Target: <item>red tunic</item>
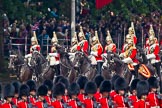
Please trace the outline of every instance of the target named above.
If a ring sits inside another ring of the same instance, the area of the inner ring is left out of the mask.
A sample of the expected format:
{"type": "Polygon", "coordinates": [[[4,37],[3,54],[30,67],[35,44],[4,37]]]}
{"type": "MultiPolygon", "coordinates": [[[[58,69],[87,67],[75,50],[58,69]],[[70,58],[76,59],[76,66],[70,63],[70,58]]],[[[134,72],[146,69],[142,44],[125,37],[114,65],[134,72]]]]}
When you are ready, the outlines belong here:
{"type": "Polygon", "coordinates": [[[30,96],[29,97],[30,102],[34,107],[36,100],[34,97],[30,96]]]}
{"type": "Polygon", "coordinates": [[[67,95],[64,95],[63,97],[62,95],[62,99],[65,101],[63,102],[67,102],[69,98],[67,95]]]}
{"type": "Polygon", "coordinates": [[[30,47],[30,53],[34,52],[32,51],[34,50],[38,51],[39,53],[41,49],[40,45],[34,45],[30,47]]]}
{"type": "Polygon", "coordinates": [[[116,107],[117,105],[117,108],[120,107],[126,107],[126,103],[125,105],[123,96],[121,96],[118,94],[117,93],[114,97],[114,102],[116,107]]]}
{"type": "Polygon", "coordinates": [[[94,97],[98,103],[99,99],[100,98],[102,97],[102,94],[98,91],[94,94],[94,97]]]}
{"type": "Polygon", "coordinates": [[[137,38],[134,34],[133,39],[133,41],[136,46],[137,43],[137,38]]]}
{"type": "Polygon", "coordinates": [[[134,107],[135,108],[150,108],[149,103],[143,100],[139,100],[135,102],[134,107]]]}
{"type": "Polygon", "coordinates": [[[150,46],[148,46],[147,54],[154,54],[156,58],[155,59],[157,62],[160,61],[160,58],[158,54],[159,54],[160,49],[159,45],[157,45],[156,43],[150,46]]]}
{"type": "Polygon", "coordinates": [[[103,51],[102,45],[101,44],[97,44],[93,46],[92,45],[91,50],[92,52],[96,53],[95,58],[97,62],[102,61],[102,56],[101,55],[103,51]]]}
{"type": "Polygon", "coordinates": [[[68,105],[72,107],[70,108],[80,108],[77,104],[76,100],[71,99],[69,100],[68,101],[68,105]]]}
{"type": "Polygon", "coordinates": [[[51,102],[51,106],[53,106],[55,108],[63,108],[62,102],[57,100],[51,102]]]}
{"type": "Polygon", "coordinates": [[[135,102],[139,100],[138,99],[136,95],[132,95],[130,96],[129,97],[130,101],[131,100],[133,107],[135,103],[135,102]]]}
{"type": "Polygon", "coordinates": [[[116,45],[113,43],[109,44],[111,45],[106,45],[104,49],[104,53],[107,53],[107,51],[113,51],[111,52],[116,53],[116,45]]]}
{"type": "Polygon", "coordinates": [[[110,92],[110,96],[112,100],[114,100],[114,96],[118,93],[115,92],[115,90],[113,90],[110,92]]]}
{"type": "Polygon", "coordinates": [[[85,108],[93,108],[93,100],[88,98],[85,98],[83,104],[84,102],[85,108]]]}
{"type": "Polygon", "coordinates": [[[18,99],[16,98],[12,98],[12,102],[17,106],[18,102],[18,99]]]}
{"type": "Polygon", "coordinates": [[[82,102],[84,101],[85,97],[85,95],[81,93],[78,95],[78,99],[82,102]]]}
{"type": "Polygon", "coordinates": [[[88,42],[87,40],[81,40],[83,41],[79,42],[79,46],[81,47],[81,51],[85,53],[86,54],[88,54],[88,45],[89,47],[88,42]]]}
{"type": "Polygon", "coordinates": [[[101,103],[101,108],[109,108],[108,99],[109,98],[105,98],[101,97],[99,100],[100,105],[101,103]]]}
{"type": "Polygon", "coordinates": [[[37,101],[35,104],[36,107],[39,108],[44,108],[43,103],[42,101],[37,101]]]}
{"type": "Polygon", "coordinates": [[[51,106],[51,97],[49,96],[44,96],[45,99],[49,106],[50,104],[51,106]]]}
{"type": "Polygon", "coordinates": [[[150,106],[150,107],[159,106],[160,106],[159,100],[160,101],[159,99],[158,101],[157,95],[155,93],[149,92],[149,93],[147,97],[147,101],[149,102],[150,106]]]}
{"type": "Polygon", "coordinates": [[[12,105],[9,103],[6,103],[2,104],[1,108],[12,108],[12,105]]]}
{"type": "Polygon", "coordinates": [[[17,108],[28,108],[28,103],[23,101],[19,101],[17,106],[19,107],[17,108]]]}

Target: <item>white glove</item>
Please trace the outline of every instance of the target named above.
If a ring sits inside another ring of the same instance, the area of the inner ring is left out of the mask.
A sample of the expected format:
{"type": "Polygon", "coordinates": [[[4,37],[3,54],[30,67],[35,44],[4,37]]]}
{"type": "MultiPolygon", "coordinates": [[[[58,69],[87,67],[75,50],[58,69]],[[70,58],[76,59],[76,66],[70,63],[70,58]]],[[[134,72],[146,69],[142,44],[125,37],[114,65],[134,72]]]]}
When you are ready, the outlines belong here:
{"type": "Polygon", "coordinates": [[[75,53],[67,53],[71,56],[75,56],[75,53]]]}
{"type": "Polygon", "coordinates": [[[51,10],[49,7],[48,9],[49,13],[51,10]]]}
{"type": "Polygon", "coordinates": [[[118,56],[122,58],[123,56],[124,58],[124,53],[122,53],[118,56]]]}
{"type": "Polygon", "coordinates": [[[59,55],[56,53],[49,53],[49,56],[54,56],[55,57],[59,55]]]}
{"type": "Polygon", "coordinates": [[[102,58],[107,58],[107,53],[104,53],[100,56],[102,56],[102,58]]]}
{"type": "Polygon", "coordinates": [[[97,52],[93,52],[93,51],[89,54],[96,56],[98,56],[97,52]]]}
{"type": "Polygon", "coordinates": [[[146,55],[147,59],[155,59],[157,57],[153,54],[150,54],[146,55]]]}
{"type": "Polygon", "coordinates": [[[132,59],[129,57],[122,60],[124,63],[130,64],[128,63],[133,63],[132,59]]]}

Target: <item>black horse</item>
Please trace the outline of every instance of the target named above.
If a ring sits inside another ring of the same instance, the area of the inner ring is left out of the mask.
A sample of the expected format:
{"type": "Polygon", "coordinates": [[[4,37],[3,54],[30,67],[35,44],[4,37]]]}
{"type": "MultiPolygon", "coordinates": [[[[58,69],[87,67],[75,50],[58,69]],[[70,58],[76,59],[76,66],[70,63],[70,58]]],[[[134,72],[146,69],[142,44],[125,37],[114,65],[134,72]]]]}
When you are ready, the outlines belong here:
{"type": "Polygon", "coordinates": [[[32,76],[33,71],[32,70],[25,59],[24,58],[19,51],[15,50],[13,51],[11,51],[10,59],[8,68],[15,72],[17,76],[17,80],[18,78],[21,82],[25,82],[33,77],[32,76]]]}
{"type": "Polygon", "coordinates": [[[73,63],[74,66],[75,64],[77,71],[78,69],[78,75],[82,75],[87,77],[89,80],[93,80],[93,79],[96,75],[97,74],[97,70],[96,70],[95,66],[91,65],[91,61],[88,57],[87,55],[86,55],[82,52],[78,51],[77,53],[76,51],[75,57],[73,63]]]}

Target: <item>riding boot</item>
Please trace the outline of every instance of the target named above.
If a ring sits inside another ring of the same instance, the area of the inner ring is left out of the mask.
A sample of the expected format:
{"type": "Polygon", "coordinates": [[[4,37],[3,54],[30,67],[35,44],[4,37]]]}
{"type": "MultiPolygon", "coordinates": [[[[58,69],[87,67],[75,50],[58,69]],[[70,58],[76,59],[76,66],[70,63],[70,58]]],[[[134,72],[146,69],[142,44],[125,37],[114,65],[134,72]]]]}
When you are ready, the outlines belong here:
{"type": "Polygon", "coordinates": [[[56,65],[55,69],[56,71],[56,76],[60,75],[60,65],[58,65],[60,64],[56,65]]]}
{"type": "Polygon", "coordinates": [[[152,65],[155,67],[157,74],[159,78],[161,77],[160,68],[160,62],[158,62],[152,65]]]}
{"type": "Polygon", "coordinates": [[[97,62],[97,74],[101,74],[101,70],[102,64],[104,62],[97,62]]]}
{"type": "Polygon", "coordinates": [[[134,66],[134,72],[135,78],[138,78],[138,74],[139,64],[138,64],[134,66]]]}

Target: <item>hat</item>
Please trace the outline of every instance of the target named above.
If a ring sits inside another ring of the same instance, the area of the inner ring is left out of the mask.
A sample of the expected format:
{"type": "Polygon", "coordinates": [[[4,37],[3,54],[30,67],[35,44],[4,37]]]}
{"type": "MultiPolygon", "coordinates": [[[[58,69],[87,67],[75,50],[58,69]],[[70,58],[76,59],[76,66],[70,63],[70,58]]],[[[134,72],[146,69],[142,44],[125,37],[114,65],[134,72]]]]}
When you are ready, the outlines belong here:
{"type": "Polygon", "coordinates": [[[158,88],[159,86],[159,82],[156,77],[150,77],[148,80],[149,85],[150,89],[153,88],[158,88]]]}
{"type": "Polygon", "coordinates": [[[53,32],[53,37],[51,41],[51,43],[59,42],[58,41],[58,40],[55,32],[53,32]]]}
{"type": "Polygon", "coordinates": [[[58,81],[64,84],[66,89],[68,89],[69,85],[69,80],[66,78],[64,77],[62,78],[58,81]]]}
{"type": "Polygon", "coordinates": [[[23,84],[24,85],[21,85],[19,94],[20,98],[22,96],[29,96],[30,89],[28,85],[27,84],[23,84]]]}
{"type": "Polygon", "coordinates": [[[43,84],[47,86],[48,90],[52,90],[53,84],[51,80],[46,79],[43,83],[43,84]]]}
{"type": "Polygon", "coordinates": [[[70,96],[73,95],[78,95],[80,91],[80,88],[78,84],[74,82],[74,83],[71,84],[68,89],[68,93],[70,96]]]}
{"type": "Polygon", "coordinates": [[[13,85],[15,89],[15,93],[19,93],[19,91],[21,84],[19,81],[16,81],[11,84],[13,85]]]}
{"type": "Polygon", "coordinates": [[[80,31],[78,35],[78,37],[83,37],[85,40],[85,37],[82,26],[80,26],[80,31]]]}
{"type": "Polygon", "coordinates": [[[85,85],[88,81],[87,77],[85,76],[80,76],[77,80],[77,82],[80,87],[80,89],[84,89],[85,85]]]}
{"type": "Polygon", "coordinates": [[[133,79],[133,80],[130,86],[130,91],[133,92],[131,91],[136,90],[137,83],[141,80],[137,79],[133,79]]]}
{"type": "Polygon", "coordinates": [[[109,31],[108,29],[107,34],[106,41],[110,41],[108,40],[112,41],[112,39],[109,31]]]}
{"type": "Polygon", "coordinates": [[[13,85],[11,84],[7,84],[6,86],[5,84],[4,91],[4,98],[11,97],[13,97],[15,93],[15,89],[13,85]]]}
{"type": "Polygon", "coordinates": [[[91,82],[87,82],[85,86],[85,93],[90,94],[95,94],[97,91],[97,85],[93,82],[89,81],[91,82]]]}
{"type": "Polygon", "coordinates": [[[141,81],[140,80],[137,84],[136,91],[137,89],[137,96],[140,100],[142,95],[147,95],[149,91],[149,85],[147,81],[145,80],[141,81]]]}
{"type": "Polygon", "coordinates": [[[132,39],[132,36],[129,34],[127,34],[126,37],[126,39],[132,39]]]}
{"type": "Polygon", "coordinates": [[[155,35],[154,30],[152,24],[150,26],[149,32],[149,36],[151,36],[155,37],[155,35]]]}
{"type": "Polygon", "coordinates": [[[65,77],[61,76],[63,75],[58,75],[55,79],[54,84],[58,83],[59,80],[65,77]]]}
{"type": "Polygon", "coordinates": [[[65,85],[64,84],[59,82],[59,83],[56,84],[53,89],[53,95],[54,97],[60,95],[64,95],[65,93],[65,85]]]}
{"type": "Polygon", "coordinates": [[[109,80],[105,80],[101,83],[100,88],[100,93],[106,92],[110,92],[111,90],[111,82],[109,80]]]}
{"type": "Polygon", "coordinates": [[[99,88],[101,83],[104,79],[104,77],[100,75],[96,75],[94,79],[95,84],[96,82],[97,88],[99,88]]]}
{"type": "Polygon", "coordinates": [[[76,42],[78,43],[77,34],[78,33],[74,32],[74,36],[73,36],[71,41],[73,42],[71,43],[76,42]]]}
{"type": "Polygon", "coordinates": [[[114,89],[114,83],[116,80],[116,79],[120,77],[119,75],[115,74],[111,79],[112,89],[114,89]]]}
{"type": "Polygon", "coordinates": [[[36,33],[37,32],[33,31],[33,35],[31,39],[31,41],[35,41],[38,45],[37,36],[36,38],[36,33]]]}
{"type": "Polygon", "coordinates": [[[36,91],[36,83],[32,80],[28,80],[26,84],[29,86],[30,89],[30,93],[32,91],[36,91]]]}
{"type": "Polygon", "coordinates": [[[48,91],[48,89],[46,85],[43,85],[39,86],[39,87],[37,92],[39,96],[46,96],[48,91]]]}
{"type": "Polygon", "coordinates": [[[127,84],[125,79],[121,77],[117,78],[114,85],[115,91],[124,90],[128,89],[127,88],[127,84]]]}

